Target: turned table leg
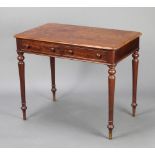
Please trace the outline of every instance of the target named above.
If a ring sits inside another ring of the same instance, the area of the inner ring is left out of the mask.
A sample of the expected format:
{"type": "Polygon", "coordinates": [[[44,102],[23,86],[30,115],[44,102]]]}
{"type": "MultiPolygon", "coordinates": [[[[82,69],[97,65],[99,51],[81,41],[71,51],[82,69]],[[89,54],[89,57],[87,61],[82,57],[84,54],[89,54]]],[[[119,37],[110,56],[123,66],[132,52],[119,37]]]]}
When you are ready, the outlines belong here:
{"type": "Polygon", "coordinates": [[[138,51],[135,51],[132,55],[133,58],[132,63],[132,69],[133,73],[132,80],[133,85],[132,88],[133,89],[132,92],[132,115],[135,116],[136,109],[137,103],[137,85],[138,71],[138,66],[139,60],[138,59],[139,55],[138,51]]]}
{"type": "Polygon", "coordinates": [[[53,101],[56,101],[56,91],[55,78],[55,58],[54,57],[50,57],[50,63],[51,71],[51,75],[52,89],[51,90],[53,94],[53,101]]]}
{"type": "Polygon", "coordinates": [[[19,74],[20,84],[21,98],[21,102],[22,104],[21,109],[23,113],[23,120],[26,120],[26,111],[27,107],[26,104],[25,89],[25,69],[24,58],[23,54],[25,53],[18,51],[20,52],[16,52],[18,53],[18,58],[17,56],[18,62],[19,74]]]}
{"type": "Polygon", "coordinates": [[[108,126],[107,126],[109,130],[109,139],[112,139],[112,131],[114,127],[113,122],[113,115],[114,111],[113,113],[114,107],[114,99],[115,83],[115,75],[116,71],[115,69],[115,65],[109,65],[108,68],[109,66],[108,74],[109,72],[108,81],[108,86],[109,92],[108,90],[109,94],[108,92],[109,104],[109,115],[108,126]]]}

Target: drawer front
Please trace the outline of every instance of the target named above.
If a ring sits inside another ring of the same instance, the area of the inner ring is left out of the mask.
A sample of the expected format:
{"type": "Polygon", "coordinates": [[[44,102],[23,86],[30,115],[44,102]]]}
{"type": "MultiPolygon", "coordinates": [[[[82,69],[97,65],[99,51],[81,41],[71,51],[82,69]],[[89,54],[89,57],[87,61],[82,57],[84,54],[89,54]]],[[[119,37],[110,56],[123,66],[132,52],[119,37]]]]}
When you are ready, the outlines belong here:
{"type": "MultiPolygon", "coordinates": [[[[32,53],[48,55],[53,56],[64,57],[72,59],[76,59],[90,61],[106,63],[108,63],[109,53],[110,52],[104,51],[101,49],[86,48],[86,47],[73,46],[61,44],[51,43],[35,41],[25,40],[20,40],[20,42],[18,46],[19,50],[32,53]]],[[[18,42],[17,43],[18,45],[18,42]]]]}
{"type": "Polygon", "coordinates": [[[63,55],[65,57],[71,58],[75,59],[73,58],[84,60],[86,60],[100,62],[105,62],[106,64],[107,60],[107,56],[105,51],[104,53],[103,50],[90,49],[82,47],[72,47],[66,46],[64,50],[63,55]]]}
{"type": "MultiPolygon", "coordinates": [[[[20,40],[19,43],[19,47],[17,44],[17,47],[20,48],[18,49],[26,52],[30,52],[36,54],[34,53],[39,54],[52,54],[53,56],[56,55],[54,56],[60,55],[58,56],[62,55],[62,50],[58,49],[61,47],[56,44],[43,42],[36,41],[26,40],[20,40]]],[[[18,45],[18,42],[17,43],[18,45]]]]}

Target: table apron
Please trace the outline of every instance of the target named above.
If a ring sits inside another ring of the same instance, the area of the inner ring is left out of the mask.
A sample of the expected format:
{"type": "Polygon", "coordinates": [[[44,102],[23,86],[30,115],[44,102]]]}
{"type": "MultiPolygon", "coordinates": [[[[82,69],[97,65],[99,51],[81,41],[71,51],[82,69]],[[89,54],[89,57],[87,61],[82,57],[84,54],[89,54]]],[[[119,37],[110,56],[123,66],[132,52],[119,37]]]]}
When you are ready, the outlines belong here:
{"type": "Polygon", "coordinates": [[[107,51],[102,49],[98,49],[92,48],[84,47],[69,45],[54,43],[45,42],[39,41],[29,40],[21,39],[17,39],[17,51],[22,51],[26,53],[28,53],[40,55],[45,55],[53,57],[67,58],[72,59],[84,61],[95,62],[97,63],[112,64],[114,63],[114,51],[107,51]]]}

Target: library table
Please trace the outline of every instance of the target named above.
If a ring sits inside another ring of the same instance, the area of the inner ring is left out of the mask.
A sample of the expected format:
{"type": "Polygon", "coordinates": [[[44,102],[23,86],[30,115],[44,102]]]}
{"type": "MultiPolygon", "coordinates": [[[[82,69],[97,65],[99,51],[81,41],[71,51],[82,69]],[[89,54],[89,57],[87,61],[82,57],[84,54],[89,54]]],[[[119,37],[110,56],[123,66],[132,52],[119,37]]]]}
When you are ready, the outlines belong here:
{"type": "Polygon", "coordinates": [[[20,80],[21,100],[22,104],[23,120],[26,120],[26,113],[27,105],[26,107],[25,84],[25,74],[24,53],[48,56],[50,58],[51,74],[52,91],[53,95],[53,101],[57,100],[56,99],[55,71],[55,58],[64,58],[68,59],[101,63],[108,66],[108,113],[108,119],[109,139],[112,139],[112,130],[114,127],[113,121],[114,101],[114,97],[116,70],[116,65],[121,61],[127,57],[132,54],[132,91],[132,115],[135,116],[135,114],[137,103],[136,99],[137,93],[137,87],[138,67],[139,59],[138,61],[139,53],[139,39],[142,33],[138,32],[111,29],[82,26],[70,25],[53,23],[49,23],[16,35],[15,35],[17,46],[19,74],[20,80]]]}

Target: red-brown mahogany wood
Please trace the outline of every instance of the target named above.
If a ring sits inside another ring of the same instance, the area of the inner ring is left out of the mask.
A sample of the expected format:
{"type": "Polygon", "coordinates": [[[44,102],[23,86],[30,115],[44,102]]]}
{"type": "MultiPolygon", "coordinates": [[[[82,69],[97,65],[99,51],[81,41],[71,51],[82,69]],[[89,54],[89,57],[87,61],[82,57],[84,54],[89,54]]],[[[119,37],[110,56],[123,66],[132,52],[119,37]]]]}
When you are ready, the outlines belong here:
{"type": "Polygon", "coordinates": [[[56,101],[56,91],[55,78],[55,58],[54,57],[50,57],[50,63],[51,71],[51,75],[52,89],[51,90],[53,94],[53,101],[56,101]]]}
{"type": "Polygon", "coordinates": [[[135,116],[136,109],[137,105],[137,85],[138,71],[138,66],[139,62],[138,57],[139,57],[139,53],[140,52],[136,51],[132,54],[133,59],[132,62],[132,67],[133,75],[132,73],[133,77],[132,75],[133,81],[132,79],[133,83],[133,87],[132,85],[133,88],[132,95],[132,115],[135,116]]]}
{"type": "Polygon", "coordinates": [[[23,54],[25,53],[19,51],[17,52],[18,54],[18,58],[17,56],[18,62],[19,74],[20,82],[20,86],[21,96],[21,100],[22,104],[21,109],[23,113],[23,120],[26,120],[26,110],[27,108],[26,103],[25,88],[25,67],[24,58],[23,54]]]}
{"type": "Polygon", "coordinates": [[[109,139],[112,139],[112,131],[114,127],[113,122],[114,104],[114,100],[115,84],[115,75],[116,71],[115,69],[115,65],[109,65],[108,68],[109,66],[108,74],[109,72],[108,81],[108,87],[109,91],[108,91],[109,93],[108,94],[109,98],[108,96],[109,100],[109,107],[108,105],[109,109],[109,118],[108,123],[109,135],[109,139]]]}
{"type": "Polygon", "coordinates": [[[135,112],[137,104],[136,98],[137,94],[137,85],[138,65],[138,61],[139,39],[142,33],[138,32],[119,30],[100,28],[81,26],[70,25],[62,24],[50,23],[24,32],[16,35],[17,48],[19,64],[19,70],[21,91],[22,107],[23,115],[23,119],[26,119],[26,111],[25,86],[24,58],[23,53],[27,53],[31,54],[42,55],[50,57],[51,75],[52,88],[51,90],[53,93],[53,100],[55,101],[56,86],[55,85],[55,58],[65,58],[75,60],[86,61],[105,64],[109,67],[108,74],[109,103],[109,118],[108,123],[109,135],[109,139],[112,139],[112,130],[114,127],[113,119],[114,103],[115,77],[116,72],[115,67],[117,64],[128,56],[132,54],[133,58],[132,62],[133,72],[133,85],[132,104],[133,116],[135,116],[135,112]]]}

